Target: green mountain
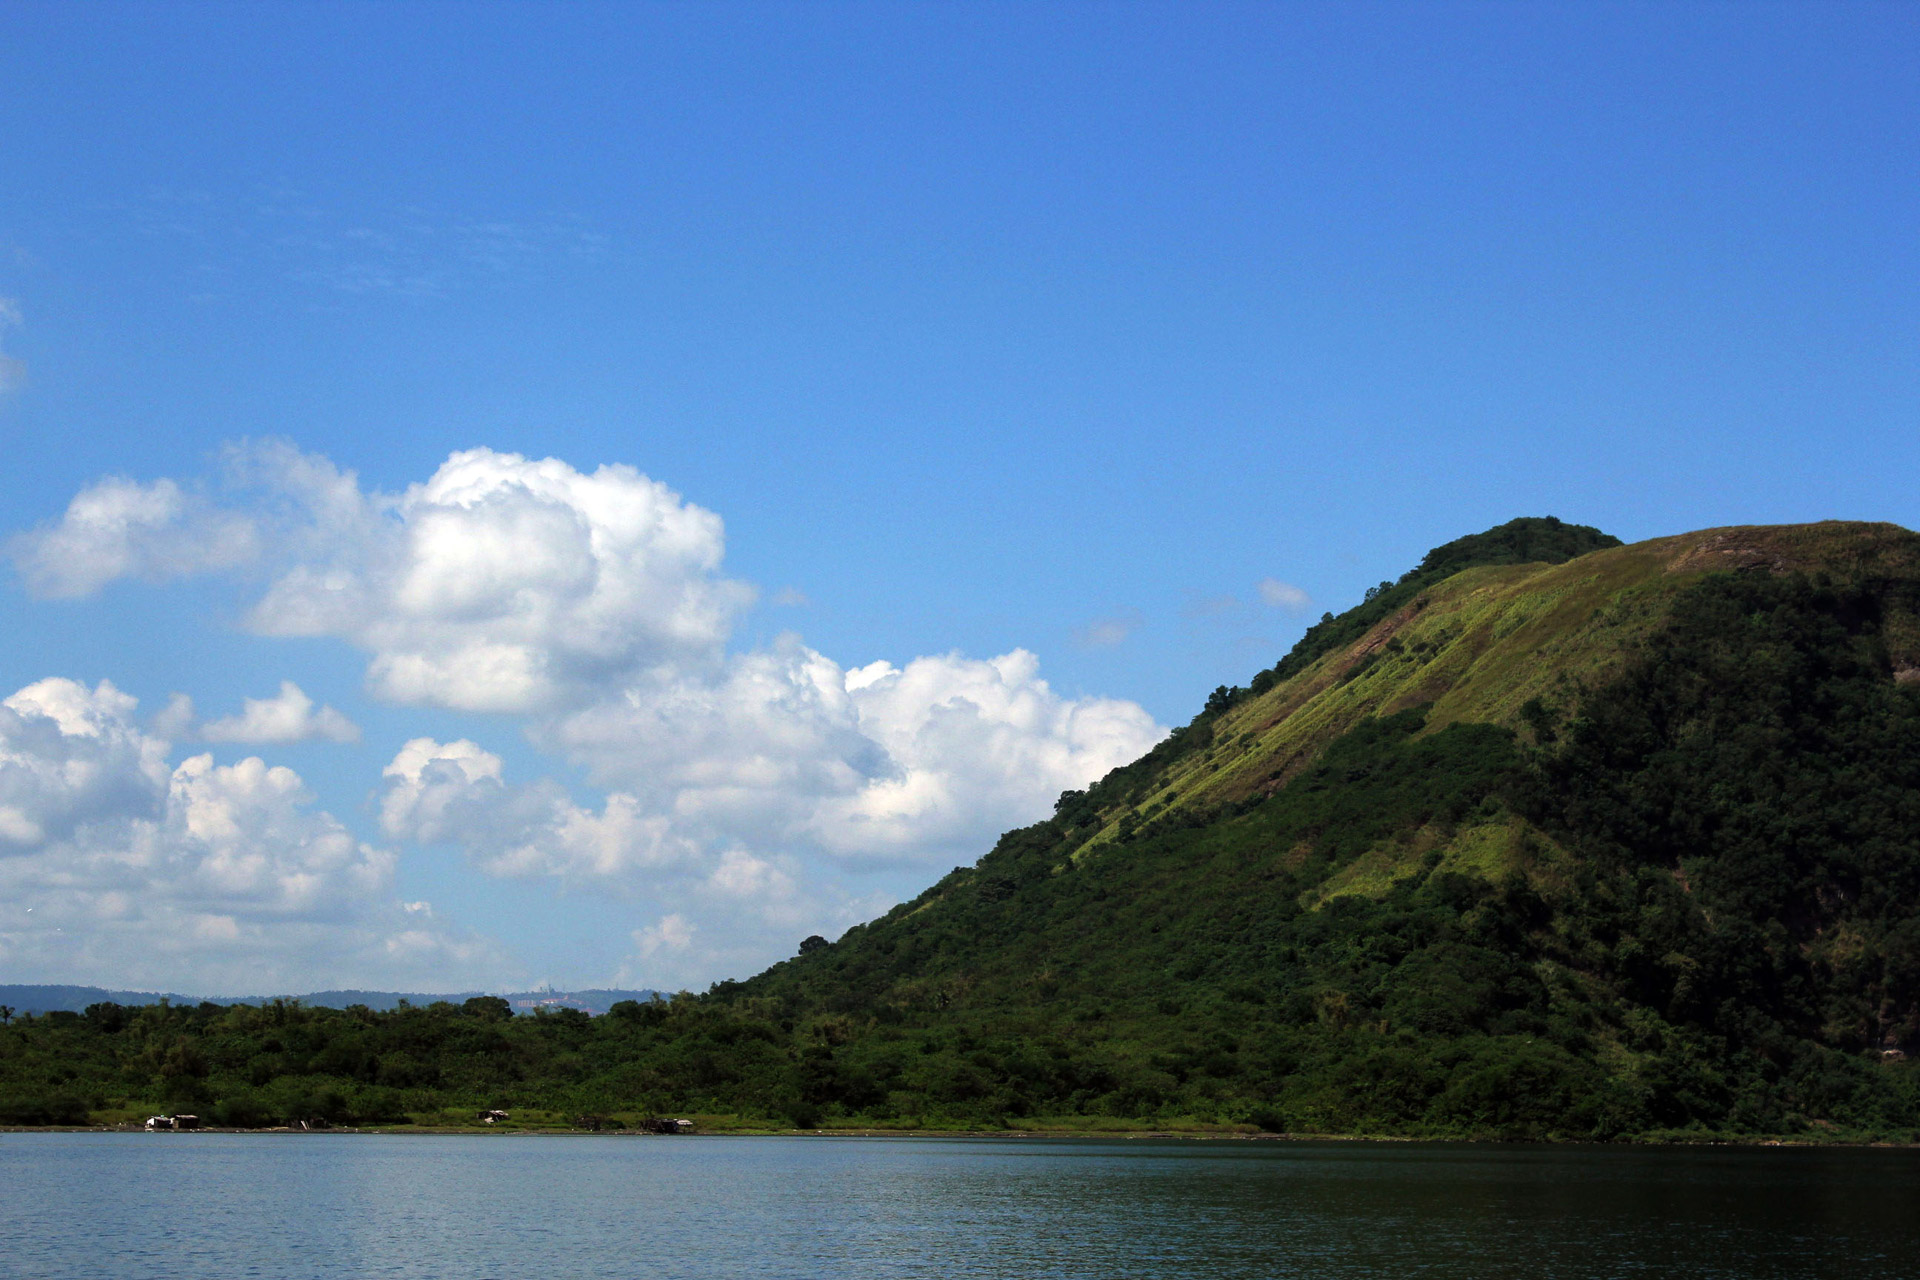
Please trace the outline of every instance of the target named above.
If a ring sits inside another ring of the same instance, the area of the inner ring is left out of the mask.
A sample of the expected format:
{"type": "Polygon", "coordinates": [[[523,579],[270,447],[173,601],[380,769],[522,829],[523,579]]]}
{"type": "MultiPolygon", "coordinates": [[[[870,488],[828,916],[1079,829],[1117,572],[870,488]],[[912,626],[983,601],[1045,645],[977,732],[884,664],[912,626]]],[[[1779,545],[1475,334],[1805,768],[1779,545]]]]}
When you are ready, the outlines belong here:
{"type": "Polygon", "coordinates": [[[1312,629],[1291,655],[1243,689],[1219,689],[1202,714],[1137,763],[1061,800],[1052,820],[1007,834],[987,856],[882,918],[715,996],[812,1034],[808,1102],[826,1112],[972,1108],[979,1114],[1189,1115],[1313,1131],[1608,1136],[1690,1128],[1753,1133],[1896,1131],[1920,1124],[1920,1081],[1905,1059],[1920,1036],[1920,539],[1896,526],[1842,523],[1714,530],[1626,546],[1589,528],[1524,519],[1438,549],[1405,577],[1312,629]]]}
{"type": "Polygon", "coordinates": [[[1291,1132],[1564,1138],[1715,1136],[1920,1140],[1920,907],[1920,535],[1889,525],[1846,523],[1716,530],[1632,544],[1552,519],[1525,519],[1437,548],[1409,573],[1310,629],[1295,650],[1243,688],[1219,688],[1192,723],[907,904],[752,978],[694,996],[617,1003],[608,1014],[507,1018],[494,1000],[393,1010],[94,1008],[0,1028],[0,1121],[188,1104],[241,1125],[300,1115],[433,1122],[494,1105],[628,1118],[673,1111],[716,1123],[818,1126],[1249,1126],[1291,1132]]]}

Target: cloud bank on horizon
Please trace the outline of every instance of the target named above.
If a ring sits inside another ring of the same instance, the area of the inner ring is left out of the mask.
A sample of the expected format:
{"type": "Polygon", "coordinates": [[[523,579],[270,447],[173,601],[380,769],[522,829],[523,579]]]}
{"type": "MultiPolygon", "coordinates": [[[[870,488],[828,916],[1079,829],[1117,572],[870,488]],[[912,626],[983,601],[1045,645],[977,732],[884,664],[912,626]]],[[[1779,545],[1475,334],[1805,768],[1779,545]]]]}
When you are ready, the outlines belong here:
{"type": "Polygon", "coordinates": [[[426,903],[403,904],[391,896],[395,854],[359,841],[332,815],[314,809],[298,774],[255,757],[221,767],[206,753],[169,765],[172,744],[138,726],[135,700],[105,681],[92,688],[57,676],[31,684],[0,703],[0,960],[14,973],[57,968],[84,975],[125,974],[155,982],[166,973],[189,973],[217,991],[254,991],[300,984],[322,955],[343,974],[422,978],[497,962],[485,942],[439,926],[426,903]]]}
{"type": "MultiPolygon", "coordinates": [[[[372,492],[326,458],[269,441],[231,446],[215,480],[103,478],[75,495],[61,518],[8,544],[22,584],[41,598],[85,598],[124,578],[159,584],[218,574],[243,592],[243,626],[257,636],[340,640],[365,654],[365,690],[382,704],[478,716],[584,776],[602,795],[584,805],[554,776],[512,778],[501,755],[471,738],[367,744],[388,758],[368,773],[381,838],[396,845],[453,845],[482,877],[550,880],[568,891],[619,894],[636,905],[631,959],[618,981],[667,984],[741,975],[787,953],[799,932],[834,932],[891,904],[860,884],[861,867],[939,867],[973,859],[1003,830],[1045,815],[1056,796],[1139,756],[1166,732],[1133,701],[1056,694],[1024,649],[983,660],[950,653],[846,667],[790,633],[746,651],[731,644],[758,591],[723,574],[724,522],[631,466],[576,467],[483,448],[455,452],[428,478],[397,493],[372,492]]],[[[168,984],[367,983],[484,981],[508,962],[491,946],[394,896],[394,849],[357,842],[340,820],[313,807],[297,774],[254,758],[222,767],[203,754],[170,765],[174,739],[261,745],[357,741],[360,728],[286,679],[277,694],[199,726],[184,695],[140,727],[127,694],[49,678],[15,694],[0,725],[0,883],[11,906],[0,919],[0,957],[16,969],[168,984]]]]}

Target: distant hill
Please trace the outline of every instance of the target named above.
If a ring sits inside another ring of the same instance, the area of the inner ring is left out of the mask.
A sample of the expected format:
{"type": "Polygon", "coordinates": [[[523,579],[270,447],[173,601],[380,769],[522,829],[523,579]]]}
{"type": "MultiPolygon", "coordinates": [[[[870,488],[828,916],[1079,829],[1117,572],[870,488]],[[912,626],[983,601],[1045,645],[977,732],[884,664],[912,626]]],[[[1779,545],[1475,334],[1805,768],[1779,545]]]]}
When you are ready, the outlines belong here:
{"type": "Polygon", "coordinates": [[[84,1012],[91,1004],[106,1003],[134,1006],[153,1004],[163,1000],[175,1005],[196,1006],[204,1002],[220,1005],[264,1005],[276,999],[297,1001],[308,1007],[344,1009],[357,1005],[380,1011],[391,1011],[404,1002],[421,1007],[438,1002],[459,1004],[476,995],[497,994],[509,1001],[517,1013],[528,1013],[539,1007],[573,1007],[593,1015],[604,1014],[618,1000],[648,1001],[655,993],[649,990],[592,989],[569,992],[549,991],[502,993],[408,993],[356,990],[330,990],[293,995],[232,997],[228,996],[202,997],[168,993],[105,989],[91,986],[0,984],[0,1004],[13,1008],[17,1014],[40,1014],[56,1011],[84,1012]]]}
{"type": "Polygon", "coordinates": [[[102,1002],[130,1005],[155,1003],[163,999],[175,1004],[193,1004],[199,1000],[174,993],[143,992],[71,985],[4,984],[0,986],[0,1004],[12,1008],[16,1015],[39,1014],[56,1011],[82,1012],[89,1005],[102,1002]]]}

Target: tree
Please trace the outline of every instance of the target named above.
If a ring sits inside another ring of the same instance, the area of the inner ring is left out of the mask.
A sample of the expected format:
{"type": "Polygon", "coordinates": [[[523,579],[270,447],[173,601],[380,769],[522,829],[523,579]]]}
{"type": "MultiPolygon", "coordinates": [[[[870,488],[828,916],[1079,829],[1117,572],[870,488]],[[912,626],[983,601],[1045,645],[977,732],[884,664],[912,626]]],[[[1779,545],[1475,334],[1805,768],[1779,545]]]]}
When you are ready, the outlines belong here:
{"type": "Polygon", "coordinates": [[[488,996],[476,996],[465,1001],[462,1008],[465,1013],[489,1021],[498,1021],[511,1019],[513,1015],[512,1005],[504,998],[488,996]]]}
{"type": "Polygon", "coordinates": [[[1210,694],[1202,713],[1203,716],[1220,714],[1233,706],[1243,691],[1237,687],[1220,685],[1210,694]]]}
{"type": "Polygon", "coordinates": [[[826,939],[819,935],[813,935],[804,939],[799,945],[799,954],[803,957],[824,949],[829,945],[826,939]]]}

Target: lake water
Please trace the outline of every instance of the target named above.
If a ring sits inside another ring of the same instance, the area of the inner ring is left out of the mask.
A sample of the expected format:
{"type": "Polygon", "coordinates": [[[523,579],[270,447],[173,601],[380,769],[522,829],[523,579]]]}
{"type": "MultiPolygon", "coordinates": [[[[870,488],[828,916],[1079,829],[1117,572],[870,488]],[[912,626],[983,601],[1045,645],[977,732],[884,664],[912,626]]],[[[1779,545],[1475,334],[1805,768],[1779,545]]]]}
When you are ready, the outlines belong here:
{"type": "Polygon", "coordinates": [[[1920,1152],[1879,1150],[1670,1149],[999,1139],[93,1134],[0,1134],[0,1275],[46,1280],[424,1277],[572,1278],[1053,1277],[1920,1277],[1920,1152]]]}

